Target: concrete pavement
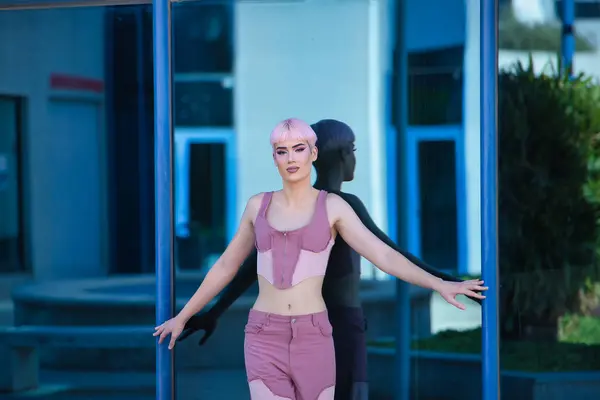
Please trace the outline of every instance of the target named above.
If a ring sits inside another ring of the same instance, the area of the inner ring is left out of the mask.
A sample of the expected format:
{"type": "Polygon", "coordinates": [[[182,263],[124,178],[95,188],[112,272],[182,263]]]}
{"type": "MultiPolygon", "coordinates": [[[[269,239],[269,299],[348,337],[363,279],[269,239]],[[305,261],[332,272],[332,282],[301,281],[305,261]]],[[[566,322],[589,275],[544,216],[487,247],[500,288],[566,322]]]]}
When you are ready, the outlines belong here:
{"type": "MultiPolygon", "coordinates": [[[[122,372],[118,373],[100,372],[56,371],[42,371],[41,380],[43,387],[34,391],[18,394],[0,394],[0,400],[108,400],[155,400],[155,377],[153,373],[122,372]]],[[[177,374],[177,400],[249,400],[245,371],[241,370],[197,370],[177,374]]]]}

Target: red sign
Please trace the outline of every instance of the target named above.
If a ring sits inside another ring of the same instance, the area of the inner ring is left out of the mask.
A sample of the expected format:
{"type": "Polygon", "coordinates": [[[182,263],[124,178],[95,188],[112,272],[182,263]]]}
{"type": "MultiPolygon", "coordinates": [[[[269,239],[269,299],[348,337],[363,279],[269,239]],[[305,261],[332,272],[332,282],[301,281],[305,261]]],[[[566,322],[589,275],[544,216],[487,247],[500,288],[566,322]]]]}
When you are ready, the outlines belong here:
{"type": "Polygon", "coordinates": [[[104,90],[104,84],[102,80],[95,79],[63,74],[51,74],[50,79],[50,88],[56,90],[71,90],[84,91],[98,93],[102,93],[104,90]]]}

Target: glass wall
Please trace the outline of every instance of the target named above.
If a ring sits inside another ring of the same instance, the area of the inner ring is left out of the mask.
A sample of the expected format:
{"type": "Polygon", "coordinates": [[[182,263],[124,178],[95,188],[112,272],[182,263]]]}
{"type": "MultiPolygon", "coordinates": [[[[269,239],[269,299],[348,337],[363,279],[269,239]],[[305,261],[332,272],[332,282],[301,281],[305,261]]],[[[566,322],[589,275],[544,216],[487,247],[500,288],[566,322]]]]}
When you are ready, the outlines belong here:
{"type": "MultiPolygon", "coordinates": [[[[406,19],[397,20],[392,2],[174,2],[172,15],[174,223],[177,309],[184,305],[234,234],[247,200],[255,194],[282,187],[268,140],[269,131],[283,118],[296,117],[312,123],[328,118],[346,122],[354,132],[356,168],[352,181],[343,182],[342,191],[356,195],[365,205],[374,224],[386,232],[401,232],[391,239],[433,267],[460,277],[480,277],[479,162],[479,1],[443,0],[424,8],[419,0],[405,1],[406,19]],[[406,80],[400,81],[399,53],[406,54],[406,80]],[[402,94],[407,94],[407,121],[401,120],[402,94]]],[[[153,48],[151,5],[69,8],[0,12],[0,70],[0,297],[0,305],[10,305],[0,324],[67,326],[154,326],[155,310],[153,48]],[[6,283],[16,272],[34,284],[16,288],[12,301],[6,283]]],[[[515,135],[501,139],[501,233],[503,368],[507,373],[596,370],[597,359],[595,326],[598,314],[595,268],[595,142],[580,132],[596,133],[593,98],[586,83],[578,88],[576,102],[556,95],[562,86],[552,87],[551,102],[533,90],[521,95],[530,82],[502,77],[500,130],[515,135]],[[578,114],[563,115],[571,103],[577,104],[578,114]],[[526,141],[540,131],[549,133],[541,140],[526,141]],[[565,132],[582,135],[559,143],[565,132]],[[537,149],[553,145],[544,157],[537,149]]],[[[429,291],[411,287],[410,300],[410,355],[410,399],[479,399],[481,391],[481,312],[479,304],[463,298],[468,310],[460,312],[429,291]]],[[[155,350],[151,343],[140,349],[76,349],[45,342],[41,352],[41,385],[56,389],[47,399],[155,399],[155,350]]],[[[364,313],[352,327],[359,343],[367,344],[368,380],[361,371],[348,371],[357,384],[337,388],[369,392],[372,399],[393,399],[396,380],[397,307],[394,280],[373,280],[373,266],[362,260],[362,277],[346,277],[326,287],[326,299],[340,297],[340,305],[364,313]]],[[[177,344],[177,398],[239,399],[248,395],[243,355],[244,326],[257,292],[254,288],[240,296],[220,318],[213,336],[200,348],[201,332],[177,344]]],[[[533,50],[536,73],[551,59],[560,42],[554,9],[522,10],[513,2],[502,2],[500,66],[526,61],[533,50]],[[527,21],[544,17],[551,21],[531,25],[527,21]]],[[[575,68],[595,77],[595,18],[591,13],[578,28],[575,68]]],[[[578,383],[587,390],[595,376],[580,374],[578,383]]],[[[358,346],[346,352],[358,359],[363,354],[358,346]]],[[[215,321],[204,317],[205,328],[215,321]]],[[[585,398],[599,397],[588,390],[585,398]]]]}
{"type": "Polygon", "coordinates": [[[235,191],[236,163],[234,149],[235,144],[234,115],[234,5],[230,2],[215,2],[209,5],[193,2],[173,5],[173,93],[174,133],[176,149],[175,163],[176,185],[176,241],[177,255],[176,264],[179,271],[207,270],[225,248],[226,243],[233,235],[233,228],[237,223],[235,191]]]}
{"type": "Polygon", "coordinates": [[[145,350],[93,347],[81,342],[96,340],[73,333],[75,328],[86,326],[154,325],[154,275],[142,275],[154,272],[154,208],[152,18],[151,6],[116,6],[0,11],[0,148],[0,332],[8,325],[28,326],[41,336],[26,336],[34,348],[39,343],[40,374],[37,388],[33,375],[36,357],[20,346],[19,363],[10,364],[10,353],[3,350],[10,336],[2,335],[1,398],[19,398],[36,395],[46,399],[154,398],[154,350],[151,340],[145,350]],[[10,382],[34,389],[6,394],[10,382]],[[43,336],[59,325],[65,329],[61,336],[43,336]],[[17,380],[4,379],[11,371],[19,376],[17,380]]]}
{"type": "Polygon", "coordinates": [[[598,396],[598,379],[600,367],[600,341],[598,251],[598,161],[597,137],[600,112],[597,99],[600,58],[597,37],[600,27],[598,2],[576,1],[574,5],[574,38],[573,77],[561,76],[557,55],[561,50],[562,35],[573,30],[561,28],[564,2],[557,1],[545,8],[527,10],[515,2],[505,5],[500,14],[499,140],[499,186],[500,316],[502,387],[505,394],[535,392],[544,398],[586,399],[598,396]],[[515,376],[528,377],[524,388],[515,376]]]}
{"type": "MultiPolygon", "coordinates": [[[[398,245],[423,258],[430,265],[458,276],[479,275],[480,269],[467,256],[466,190],[475,191],[466,185],[464,120],[471,117],[464,109],[465,17],[462,3],[446,5],[446,15],[459,19],[448,42],[446,32],[434,29],[423,44],[416,33],[411,36],[408,81],[393,88],[386,83],[397,79],[398,71],[393,68],[394,53],[407,50],[395,47],[395,26],[401,25],[383,2],[262,4],[247,2],[214,4],[178,3],[173,11],[174,115],[176,194],[177,295],[179,308],[185,303],[234,232],[248,197],[260,192],[276,190],[282,186],[268,141],[269,132],[277,122],[292,115],[313,123],[325,118],[345,121],[354,131],[357,163],[354,181],[343,183],[342,190],[356,195],[365,203],[374,222],[384,230],[408,231],[408,241],[398,245]],[[408,186],[398,179],[398,198],[412,207],[396,221],[386,218],[388,208],[397,206],[386,202],[389,177],[409,176],[408,186]],[[408,90],[409,121],[397,121],[399,105],[387,100],[400,98],[393,90],[408,90]],[[398,170],[385,170],[391,158],[397,159],[398,170]],[[390,143],[400,143],[390,154],[383,151],[390,143]],[[346,21],[331,31],[332,20],[346,21]],[[397,128],[387,130],[393,119],[397,128]]],[[[481,318],[479,305],[464,298],[468,311],[462,312],[445,303],[441,297],[416,288],[411,293],[411,339],[411,399],[439,399],[449,391],[464,395],[463,390],[448,390],[461,375],[454,368],[440,369],[438,364],[447,357],[475,357],[469,364],[477,374],[481,318]]],[[[200,349],[201,332],[177,344],[178,399],[186,399],[192,386],[200,391],[246,397],[246,377],[243,371],[244,324],[257,292],[253,288],[240,296],[218,320],[217,330],[200,349]]],[[[354,300],[351,288],[346,290],[352,306],[361,305],[369,326],[364,335],[368,348],[368,371],[371,399],[392,399],[395,390],[394,339],[396,333],[394,280],[370,281],[372,266],[363,261],[363,281],[350,283],[350,277],[329,290],[342,292],[351,287],[359,288],[360,295],[354,300]]],[[[420,26],[426,26],[435,13],[423,13],[415,2],[408,9],[420,26]]],[[[354,390],[365,390],[364,377],[358,377],[354,390]]],[[[212,314],[196,321],[210,328],[212,314]]]]}

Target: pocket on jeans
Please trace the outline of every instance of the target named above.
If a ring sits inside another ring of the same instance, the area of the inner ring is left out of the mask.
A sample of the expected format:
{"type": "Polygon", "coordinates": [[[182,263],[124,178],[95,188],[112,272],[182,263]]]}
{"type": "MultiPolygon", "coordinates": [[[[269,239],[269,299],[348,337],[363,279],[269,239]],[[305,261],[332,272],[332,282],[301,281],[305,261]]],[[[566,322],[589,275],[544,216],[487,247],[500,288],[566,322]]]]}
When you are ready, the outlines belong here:
{"type": "Polygon", "coordinates": [[[326,337],[331,337],[333,333],[333,328],[330,322],[328,321],[321,321],[318,323],[318,327],[321,334],[326,337]]]}
{"type": "Polygon", "coordinates": [[[248,334],[258,334],[262,331],[264,327],[264,323],[260,322],[248,322],[245,327],[244,332],[248,334]]]}

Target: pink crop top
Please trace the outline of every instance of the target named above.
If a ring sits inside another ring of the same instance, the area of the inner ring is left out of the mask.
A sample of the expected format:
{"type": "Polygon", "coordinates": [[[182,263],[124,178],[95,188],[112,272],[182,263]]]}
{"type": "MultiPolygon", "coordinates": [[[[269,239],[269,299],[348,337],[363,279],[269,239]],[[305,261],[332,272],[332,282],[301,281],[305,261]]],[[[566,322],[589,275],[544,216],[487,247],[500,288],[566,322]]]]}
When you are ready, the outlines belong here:
{"type": "Polygon", "coordinates": [[[281,232],[272,228],[267,219],[267,211],[274,192],[265,193],[254,225],[256,241],[256,247],[258,251],[257,268],[257,273],[266,279],[278,289],[288,289],[308,278],[325,275],[329,257],[334,241],[332,236],[326,209],[327,192],[321,190],[318,196],[314,213],[310,222],[305,226],[294,230],[281,232]]]}

